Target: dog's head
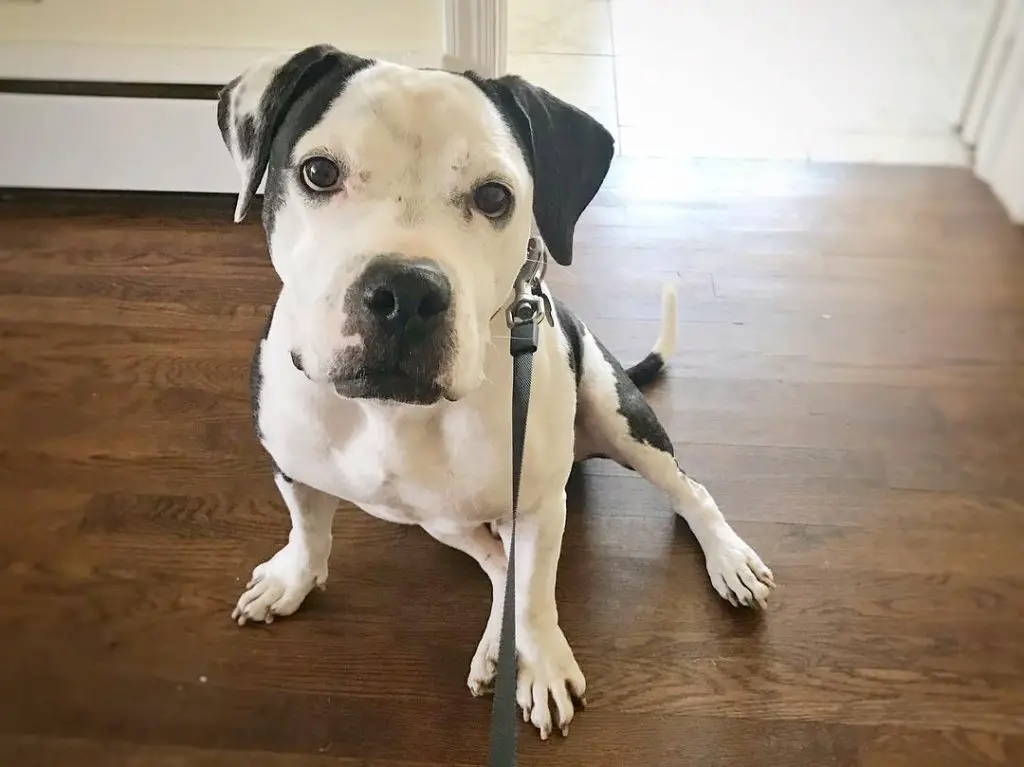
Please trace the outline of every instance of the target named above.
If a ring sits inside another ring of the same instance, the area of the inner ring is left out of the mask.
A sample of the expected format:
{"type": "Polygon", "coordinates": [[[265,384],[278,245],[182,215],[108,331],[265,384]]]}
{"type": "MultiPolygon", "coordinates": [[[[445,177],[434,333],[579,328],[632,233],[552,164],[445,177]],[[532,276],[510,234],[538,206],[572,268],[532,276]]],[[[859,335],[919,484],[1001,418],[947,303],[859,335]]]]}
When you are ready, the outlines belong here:
{"type": "Polygon", "coordinates": [[[542,89],[513,76],[491,79],[367,60],[326,46],[315,46],[281,58],[259,62],[233,80],[221,92],[218,113],[221,134],[243,178],[235,218],[241,221],[266,172],[263,216],[272,262],[283,283],[278,311],[289,313],[293,362],[312,380],[333,386],[340,395],[425,404],[464,396],[484,380],[483,366],[495,313],[500,317],[526,259],[528,239],[538,232],[554,260],[566,266],[571,260],[575,224],[607,175],[613,152],[613,138],[597,121],[542,89]]]}

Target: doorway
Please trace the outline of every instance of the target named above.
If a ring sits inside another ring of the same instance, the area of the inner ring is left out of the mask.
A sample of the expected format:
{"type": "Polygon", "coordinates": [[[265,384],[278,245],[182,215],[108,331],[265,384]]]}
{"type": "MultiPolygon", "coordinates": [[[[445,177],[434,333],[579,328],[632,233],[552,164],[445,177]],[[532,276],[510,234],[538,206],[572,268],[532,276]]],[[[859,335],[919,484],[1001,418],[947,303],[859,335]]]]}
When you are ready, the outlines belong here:
{"type": "Polygon", "coordinates": [[[1001,0],[567,0],[518,0],[508,3],[508,70],[537,82],[592,113],[616,134],[620,153],[627,156],[795,160],[969,166],[970,149],[956,132],[1001,0]]]}

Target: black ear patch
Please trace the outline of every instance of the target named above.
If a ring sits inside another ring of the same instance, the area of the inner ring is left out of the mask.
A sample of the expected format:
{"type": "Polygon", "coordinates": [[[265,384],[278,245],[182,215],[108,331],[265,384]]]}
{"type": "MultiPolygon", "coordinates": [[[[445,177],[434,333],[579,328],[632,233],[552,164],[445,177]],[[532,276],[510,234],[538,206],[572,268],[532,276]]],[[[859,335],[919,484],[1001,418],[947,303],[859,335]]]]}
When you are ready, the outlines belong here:
{"type": "Polygon", "coordinates": [[[593,199],[607,175],[614,153],[614,138],[602,124],[588,114],[518,76],[510,75],[495,79],[485,79],[467,71],[464,75],[477,84],[497,107],[515,134],[534,180],[534,218],[551,255],[560,265],[569,265],[571,261],[575,226],[583,212],[593,199]]]}
{"type": "Polygon", "coordinates": [[[223,140],[242,175],[242,185],[235,213],[235,221],[242,220],[260,184],[267,166],[274,138],[293,105],[312,87],[326,78],[342,87],[353,74],[371,65],[374,61],[342,52],[329,45],[314,45],[297,52],[285,59],[260,62],[236,77],[220,91],[218,105],[218,124],[223,140]]]}

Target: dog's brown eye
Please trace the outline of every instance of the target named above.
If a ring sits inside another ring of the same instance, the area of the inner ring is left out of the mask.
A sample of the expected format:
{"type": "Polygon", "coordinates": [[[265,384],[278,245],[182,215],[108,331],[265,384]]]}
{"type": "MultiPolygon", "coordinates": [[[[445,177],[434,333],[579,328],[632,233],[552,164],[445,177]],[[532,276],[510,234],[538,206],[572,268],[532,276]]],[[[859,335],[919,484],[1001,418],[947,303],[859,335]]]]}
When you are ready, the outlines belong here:
{"type": "Polygon", "coordinates": [[[333,190],[339,183],[341,175],[338,165],[330,159],[325,157],[313,157],[306,160],[302,166],[302,175],[304,183],[313,191],[322,192],[333,190]]]}
{"type": "Polygon", "coordinates": [[[512,197],[510,190],[499,182],[488,182],[478,186],[473,195],[474,204],[481,213],[489,218],[497,218],[507,213],[511,205],[512,197]]]}

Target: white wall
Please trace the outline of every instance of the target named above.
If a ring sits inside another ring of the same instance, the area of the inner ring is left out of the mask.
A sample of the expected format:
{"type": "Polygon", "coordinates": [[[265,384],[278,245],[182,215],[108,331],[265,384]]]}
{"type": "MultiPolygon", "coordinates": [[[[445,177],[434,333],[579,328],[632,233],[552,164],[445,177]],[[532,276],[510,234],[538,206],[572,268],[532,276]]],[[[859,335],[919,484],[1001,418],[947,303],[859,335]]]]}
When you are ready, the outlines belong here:
{"type": "MultiPolygon", "coordinates": [[[[489,75],[504,67],[505,0],[69,0],[43,0],[39,2],[0,0],[0,78],[51,80],[224,84],[262,55],[325,41],[347,51],[424,67],[472,68],[489,75]]],[[[0,186],[51,188],[237,193],[239,182],[216,127],[216,101],[198,98],[145,98],[0,92],[0,186]]]]}
{"type": "Polygon", "coordinates": [[[177,46],[227,48],[296,48],[318,42],[328,42],[356,53],[363,51],[409,51],[442,52],[444,45],[444,0],[247,0],[43,0],[39,3],[0,1],[0,42],[177,46]]]}

